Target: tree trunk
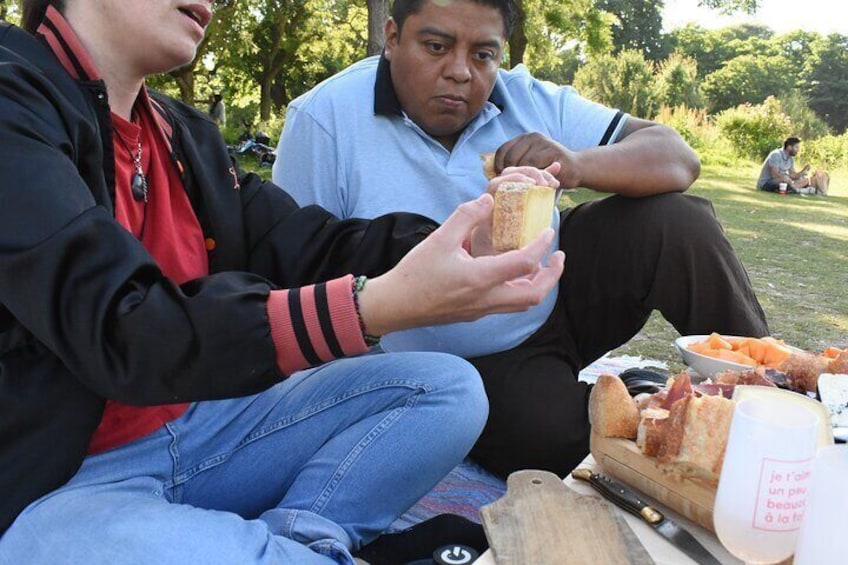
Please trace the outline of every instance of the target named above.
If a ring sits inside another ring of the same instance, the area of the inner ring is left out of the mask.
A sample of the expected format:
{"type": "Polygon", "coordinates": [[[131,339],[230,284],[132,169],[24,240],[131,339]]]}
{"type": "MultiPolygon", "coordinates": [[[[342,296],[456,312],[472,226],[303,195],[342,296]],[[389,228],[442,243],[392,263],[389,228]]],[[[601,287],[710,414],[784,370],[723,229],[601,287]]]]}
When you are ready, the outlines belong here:
{"type": "Polygon", "coordinates": [[[260,120],[265,121],[270,119],[271,115],[272,102],[271,97],[271,88],[273,81],[273,77],[270,75],[266,76],[263,76],[260,82],[260,120]]]}
{"type": "Polygon", "coordinates": [[[527,44],[527,37],[525,32],[526,14],[524,7],[524,0],[515,0],[516,18],[514,29],[509,39],[509,62],[510,68],[522,63],[527,44]]]}
{"type": "Polygon", "coordinates": [[[367,4],[368,22],[367,56],[379,55],[382,51],[385,40],[384,31],[384,25],[390,14],[389,5],[389,0],[366,0],[367,4]]]}
{"type": "Polygon", "coordinates": [[[194,105],[194,82],[193,67],[188,66],[172,71],[171,74],[174,78],[178,86],[180,94],[181,101],[190,105],[194,105]]]}

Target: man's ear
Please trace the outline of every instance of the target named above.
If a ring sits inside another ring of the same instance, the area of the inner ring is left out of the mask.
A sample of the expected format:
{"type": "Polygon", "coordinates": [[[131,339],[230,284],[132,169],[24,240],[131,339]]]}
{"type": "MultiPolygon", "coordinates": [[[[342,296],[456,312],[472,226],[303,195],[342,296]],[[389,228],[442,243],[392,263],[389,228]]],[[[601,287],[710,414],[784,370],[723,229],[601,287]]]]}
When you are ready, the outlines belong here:
{"type": "Polygon", "coordinates": [[[390,17],[386,22],[384,26],[384,37],[385,35],[384,54],[385,58],[390,61],[392,52],[397,46],[399,39],[399,30],[395,21],[390,17]]]}

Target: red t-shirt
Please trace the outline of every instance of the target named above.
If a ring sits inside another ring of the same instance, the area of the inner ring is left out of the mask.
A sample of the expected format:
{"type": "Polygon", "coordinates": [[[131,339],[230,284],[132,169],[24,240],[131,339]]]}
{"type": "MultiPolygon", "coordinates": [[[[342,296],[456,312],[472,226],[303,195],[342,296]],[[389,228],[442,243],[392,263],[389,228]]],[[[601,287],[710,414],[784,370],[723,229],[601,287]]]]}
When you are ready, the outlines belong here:
{"type": "MultiPolygon", "coordinates": [[[[178,283],[207,275],[209,268],[203,234],[169,154],[170,143],[163,129],[168,125],[157,121],[146,91],[142,89],[134,109],[137,120],[132,123],[113,115],[116,176],[115,220],[140,239],[166,276],[178,283]],[[137,153],[139,136],[142,143],[141,162],[149,183],[148,204],[134,200],[131,193],[131,180],[136,170],[131,153],[137,153]]],[[[290,291],[282,289],[270,291],[267,303],[270,336],[275,346],[277,366],[284,375],[343,356],[364,353],[367,349],[352,292],[353,276],[347,276],[290,291]]],[[[150,407],[132,407],[108,400],[100,425],[90,441],[89,454],[116,447],[144,436],[183,414],[188,403],[150,407]]],[[[45,22],[37,29],[68,74],[77,80],[96,81],[100,75],[73,30],[55,7],[47,6],[45,22]]],[[[240,190],[235,170],[231,168],[234,190],[240,190]]]]}
{"type": "MultiPolygon", "coordinates": [[[[203,234],[176,169],[168,154],[167,145],[155,121],[147,94],[143,91],[134,108],[137,121],[129,122],[113,113],[115,163],[116,167],[115,216],[118,222],[137,237],[159,265],[165,276],[179,284],[208,274],[208,259],[203,234]],[[141,159],[143,169],[148,181],[148,202],[133,199],[131,191],[131,180],[136,170],[132,154],[138,154],[138,141],[140,137],[142,146],[141,159]]],[[[94,453],[119,446],[149,434],[164,424],[183,415],[189,403],[143,407],[130,406],[109,400],[101,421],[89,445],[89,453],[94,453]]]]}

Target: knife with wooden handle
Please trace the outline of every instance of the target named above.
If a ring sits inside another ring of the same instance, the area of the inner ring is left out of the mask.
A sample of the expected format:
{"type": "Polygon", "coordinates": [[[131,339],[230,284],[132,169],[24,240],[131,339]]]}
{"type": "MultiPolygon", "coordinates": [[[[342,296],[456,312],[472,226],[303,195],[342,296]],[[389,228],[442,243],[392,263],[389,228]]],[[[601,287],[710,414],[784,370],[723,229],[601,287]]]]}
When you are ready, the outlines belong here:
{"type": "Polygon", "coordinates": [[[642,500],[640,496],[631,489],[603,475],[584,468],[572,471],[572,478],[587,482],[605,498],[616,505],[638,517],[688,556],[701,565],[720,565],[719,561],[699,542],[688,532],[669,518],[642,500]]]}

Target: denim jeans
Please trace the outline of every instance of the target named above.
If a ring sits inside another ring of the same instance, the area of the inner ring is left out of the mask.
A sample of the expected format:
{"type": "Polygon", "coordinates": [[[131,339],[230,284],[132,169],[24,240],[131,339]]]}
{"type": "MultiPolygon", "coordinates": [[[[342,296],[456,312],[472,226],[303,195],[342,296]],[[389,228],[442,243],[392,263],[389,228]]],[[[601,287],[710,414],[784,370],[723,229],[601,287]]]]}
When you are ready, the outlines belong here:
{"type": "Polygon", "coordinates": [[[477,372],[462,359],[438,353],[375,354],[337,361],[294,376],[263,393],[245,398],[194,403],[182,417],[130,444],[86,458],[79,472],[64,486],[28,506],[0,541],[0,563],[6,565],[26,563],[143,564],[353,563],[351,553],[375,537],[464,458],[481,431],[487,416],[487,403],[477,372]]]}

